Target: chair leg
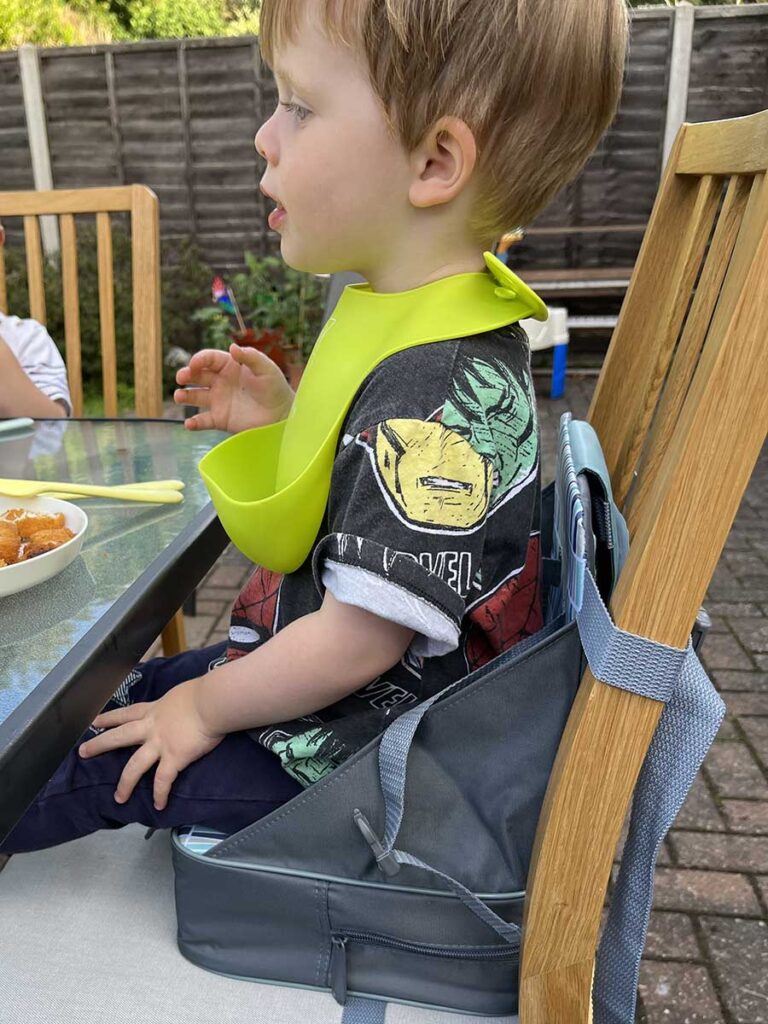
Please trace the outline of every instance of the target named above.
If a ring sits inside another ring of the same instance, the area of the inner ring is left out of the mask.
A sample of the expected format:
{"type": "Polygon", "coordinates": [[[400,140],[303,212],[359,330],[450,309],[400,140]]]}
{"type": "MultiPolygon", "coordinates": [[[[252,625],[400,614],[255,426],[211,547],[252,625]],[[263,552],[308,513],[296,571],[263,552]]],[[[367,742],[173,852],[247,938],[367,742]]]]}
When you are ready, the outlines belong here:
{"type": "Polygon", "coordinates": [[[163,630],[161,635],[163,650],[165,656],[171,656],[183,652],[186,648],[186,641],[183,611],[179,609],[163,630]]]}

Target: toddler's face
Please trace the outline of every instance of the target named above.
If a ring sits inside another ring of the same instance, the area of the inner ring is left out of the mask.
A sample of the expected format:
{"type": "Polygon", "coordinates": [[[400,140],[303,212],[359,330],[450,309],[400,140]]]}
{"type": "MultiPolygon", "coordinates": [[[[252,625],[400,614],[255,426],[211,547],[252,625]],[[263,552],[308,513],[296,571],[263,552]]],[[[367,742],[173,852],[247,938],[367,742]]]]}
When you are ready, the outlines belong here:
{"type": "Polygon", "coordinates": [[[397,255],[409,209],[408,193],[410,174],[408,155],[389,130],[380,104],[371,87],[362,58],[342,45],[331,42],[308,15],[295,41],[275,53],[275,73],[280,101],[273,115],[258,129],[255,146],[268,163],[260,187],[277,205],[269,218],[270,227],[280,233],[282,256],[291,267],[320,274],[351,269],[370,277],[381,262],[397,255]]]}

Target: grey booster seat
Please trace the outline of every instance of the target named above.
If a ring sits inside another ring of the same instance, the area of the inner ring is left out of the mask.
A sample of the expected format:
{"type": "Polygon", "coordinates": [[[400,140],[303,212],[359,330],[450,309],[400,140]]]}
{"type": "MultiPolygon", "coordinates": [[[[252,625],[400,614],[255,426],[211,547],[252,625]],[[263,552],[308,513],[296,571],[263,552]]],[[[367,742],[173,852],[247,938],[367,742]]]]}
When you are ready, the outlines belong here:
{"type": "Polygon", "coordinates": [[[667,702],[635,794],[632,825],[598,957],[594,993],[595,1024],[629,1024],[633,1021],[638,968],[650,910],[653,868],[658,849],[719,726],[724,709],[692,650],[681,651],[617,630],[605,610],[628,550],[627,527],[613,502],[607,469],[594,430],[566,414],[561,421],[557,480],[543,495],[542,540],[546,626],[538,633],[395,720],[385,732],[332,773],[265,818],[229,837],[196,826],[176,831],[173,838],[179,949],[199,966],[236,978],[330,990],[344,1009],[344,1024],[384,1022],[386,1001],[396,1001],[481,1015],[500,1016],[516,1013],[523,903],[536,826],[559,742],[586,664],[602,681],[667,702]]]}

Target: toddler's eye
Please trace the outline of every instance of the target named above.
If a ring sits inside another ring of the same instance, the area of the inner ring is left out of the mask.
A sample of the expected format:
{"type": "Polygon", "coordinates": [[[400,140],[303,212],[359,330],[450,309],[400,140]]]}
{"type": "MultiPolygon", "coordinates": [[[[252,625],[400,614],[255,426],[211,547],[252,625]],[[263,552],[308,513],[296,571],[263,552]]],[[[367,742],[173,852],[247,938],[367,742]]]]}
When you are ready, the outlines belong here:
{"type": "Polygon", "coordinates": [[[297,121],[302,122],[309,116],[310,112],[307,108],[295,103],[280,101],[280,105],[288,112],[293,114],[297,121]]]}

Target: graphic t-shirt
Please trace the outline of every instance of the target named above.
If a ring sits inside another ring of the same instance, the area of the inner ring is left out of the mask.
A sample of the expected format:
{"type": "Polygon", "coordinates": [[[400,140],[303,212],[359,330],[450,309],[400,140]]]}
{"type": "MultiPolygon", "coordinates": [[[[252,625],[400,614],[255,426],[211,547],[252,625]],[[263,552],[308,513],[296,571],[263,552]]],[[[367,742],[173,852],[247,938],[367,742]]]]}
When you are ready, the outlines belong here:
{"type": "Polygon", "coordinates": [[[348,696],[310,716],[253,730],[251,736],[279,756],[285,769],[304,786],[319,780],[383,730],[398,716],[541,628],[540,577],[540,476],[538,428],[527,338],[518,324],[474,336],[417,346],[389,357],[366,378],[357,394],[340,435],[325,518],[311,555],[297,571],[284,575],[257,567],[233,607],[227,659],[240,658],[296,619],[320,609],[326,587],[338,598],[415,629],[416,635],[401,661],[348,696]]]}

